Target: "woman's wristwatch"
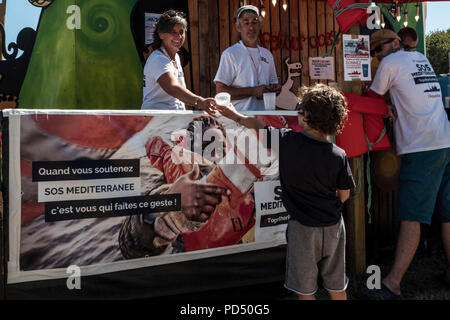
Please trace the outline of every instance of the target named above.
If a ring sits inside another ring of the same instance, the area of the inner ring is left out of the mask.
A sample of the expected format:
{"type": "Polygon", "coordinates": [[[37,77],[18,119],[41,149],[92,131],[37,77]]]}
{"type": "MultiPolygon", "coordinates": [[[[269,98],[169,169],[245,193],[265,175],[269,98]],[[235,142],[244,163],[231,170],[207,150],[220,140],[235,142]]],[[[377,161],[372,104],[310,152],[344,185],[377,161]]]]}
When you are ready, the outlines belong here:
{"type": "Polygon", "coordinates": [[[196,107],[198,107],[199,97],[198,95],[195,100],[194,105],[196,107]]]}

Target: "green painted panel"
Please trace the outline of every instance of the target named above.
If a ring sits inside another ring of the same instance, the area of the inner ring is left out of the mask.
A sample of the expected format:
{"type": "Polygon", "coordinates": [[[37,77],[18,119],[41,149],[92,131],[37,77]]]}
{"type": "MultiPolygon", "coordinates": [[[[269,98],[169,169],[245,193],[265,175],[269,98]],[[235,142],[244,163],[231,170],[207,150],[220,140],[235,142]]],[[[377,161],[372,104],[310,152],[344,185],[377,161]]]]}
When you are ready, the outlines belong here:
{"type": "Polygon", "coordinates": [[[43,11],[31,60],[19,97],[20,108],[52,109],[139,109],[142,102],[142,66],[134,42],[130,27],[130,14],[137,0],[58,0],[43,11]],[[72,30],[67,27],[67,20],[71,21],[72,13],[67,13],[67,8],[72,5],[76,5],[80,8],[81,28],[72,30]]]}
{"type": "Polygon", "coordinates": [[[410,4],[406,4],[402,6],[401,15],[401,19],[399,23],[385,10],[391,6],[389,5],[380,5],[380,6],[385,14],[385,16],[393,27],[394,31],[397,32],[404,27],[404,16],[403,12],[406,7],[407,15],[408,27],[411,27],[415,29],[418,35],[418,39],[419,39],[416,50],[424,54],[425,54],[425,39],[424,26],[423,5],[421,2],[419,5],[419,20],[417,23],[415,19],[416,11],[416,6],[415,2],[410,4]]]}

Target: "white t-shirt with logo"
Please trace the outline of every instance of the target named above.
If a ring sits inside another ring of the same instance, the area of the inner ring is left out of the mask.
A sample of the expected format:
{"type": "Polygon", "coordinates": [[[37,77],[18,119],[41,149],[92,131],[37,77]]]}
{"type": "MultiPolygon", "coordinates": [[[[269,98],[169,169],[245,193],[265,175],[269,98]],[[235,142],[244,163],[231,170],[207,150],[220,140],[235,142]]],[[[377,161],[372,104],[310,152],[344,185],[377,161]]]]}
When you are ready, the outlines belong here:
{"type": "MultiPolygon", "coordinates": [[[[255,87],[261,85],[277,84],[278,80],[274,63],[273,57],[270,51],[262,47],[253,48],[247,47],[241,41],[228,48],[222,53],[218,70],[215,77],[214,82],[221,82],[228,86],[239,88],[255,87]]],[[[260,110],[265,110],[264,101],[255,97],[250,97],[238,100],[231,100],[237,111],[260,110]]]]}
{"type": "Polygon", "coordinates": [[[181,86],[186,87],[183,70],[181,64],[180,59],[178,54],[175,55],[175,60],[178,68],[175,68],[164,48],[162,46],[160,49],[154,50],[147,60],[144,69],[143,101],[141,109],[152,109],[175,110],[185,110],[185,105],[183,102],[164,91],[157,81],[163,74],[170,72],[178,81],[181,86]]]}
{"type": "Polygon", "coordinates": [[[396,107],[398,118],[394,123],[397,154],[402,154],[441,149],[450,147],[450,124],[443,106],[439,82],[433,69],[427,58],[419,52],[408,52],[401,50],[387,56],[381,61],[372,84],[371,89],[382,96],[389,90],[392,103],[396,107]]]}

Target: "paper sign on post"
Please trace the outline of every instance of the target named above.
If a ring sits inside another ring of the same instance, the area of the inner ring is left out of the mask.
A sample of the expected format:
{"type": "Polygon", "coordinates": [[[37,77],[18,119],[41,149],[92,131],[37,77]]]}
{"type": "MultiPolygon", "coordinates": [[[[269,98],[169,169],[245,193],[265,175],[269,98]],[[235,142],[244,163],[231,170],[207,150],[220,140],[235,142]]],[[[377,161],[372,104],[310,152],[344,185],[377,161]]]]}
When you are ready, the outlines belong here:
{"type": "Polygon", "coordinates": [[[334,57],[328,57],[324,58],[320,57],[310,57],[309,60],[310,79],[324,79],[335,80],[334,61],[334,57]]]}
{"type": "Polygon", "coordinates": [[[288,219],[289,221],[289,215],[284,207],[281,197],[281,191],[280,180],[272,181],[257,182],[254,184],[255,196],[256,219],[255,228],[255,241],[267,241],[279,239],[285,239],[285,235],[288,219]]]}
{"type": "Polygon", "coordinates": [[[369,36],[365,35],[359,35],[356,37],[352,37],[352,35],[344,34],[343,39],[344,73],[344,81],[351,81],[354,79],[359,79],[362,81],[371,81],[370,49],[370,45],[369,36]]]}

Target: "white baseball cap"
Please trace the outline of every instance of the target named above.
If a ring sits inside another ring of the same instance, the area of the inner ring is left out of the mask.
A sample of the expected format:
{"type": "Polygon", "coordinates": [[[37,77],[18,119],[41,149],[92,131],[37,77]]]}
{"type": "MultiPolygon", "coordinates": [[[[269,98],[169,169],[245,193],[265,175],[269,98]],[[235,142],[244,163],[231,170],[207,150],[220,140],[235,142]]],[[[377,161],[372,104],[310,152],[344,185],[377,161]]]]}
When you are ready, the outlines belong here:
{"type": "Polygon", "coordinates": [[[241,6],[237,11],[236,18],[236,20],[238,20],[243,12],[249,10],[254,12],[259,18],[259,9],[256,7],[252,5],[243,5],[245,6],[241,6]]]}

